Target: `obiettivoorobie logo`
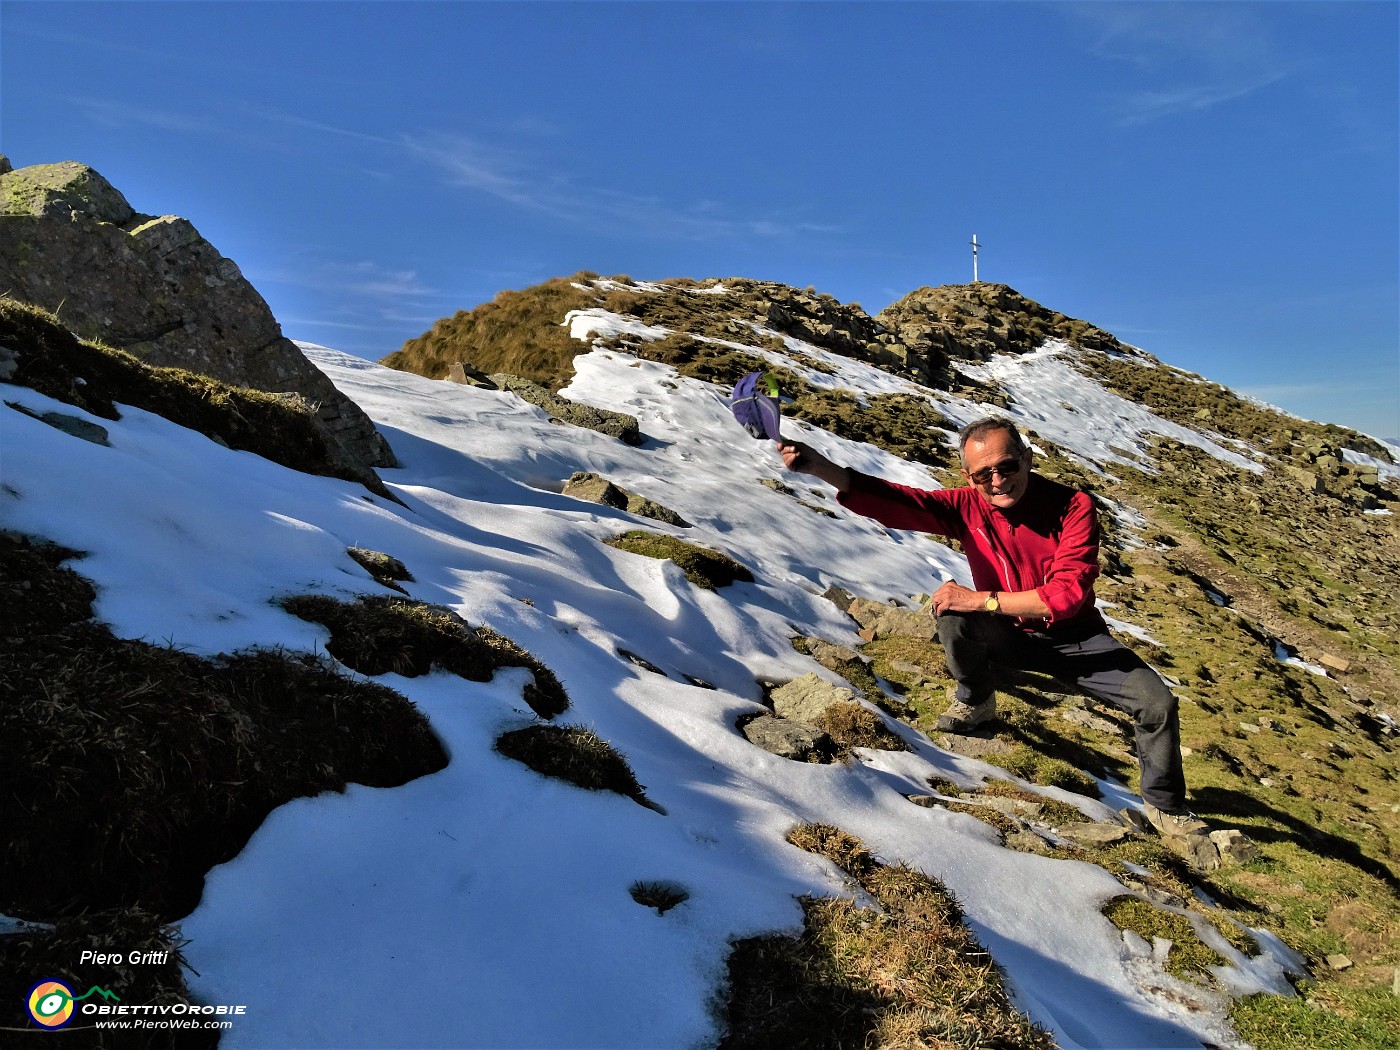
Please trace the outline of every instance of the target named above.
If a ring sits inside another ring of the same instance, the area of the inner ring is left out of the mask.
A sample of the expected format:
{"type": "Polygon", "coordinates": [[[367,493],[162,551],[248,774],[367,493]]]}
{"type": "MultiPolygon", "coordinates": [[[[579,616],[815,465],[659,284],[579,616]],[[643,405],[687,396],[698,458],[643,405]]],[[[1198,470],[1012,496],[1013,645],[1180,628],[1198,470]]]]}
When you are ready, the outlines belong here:
{"type": "Polygon", "coordinates": [[[62,982],[50,979],[41,981],[32,988],[27,997],[27,1006],[31,1019],[42,1028],[53,1030],[61,1028],[70,1023],[75,1012],[74,1004],[96,994],[110,1001],[120,1001],[118,996],[112,991],[93,985],[83,995],[75,997],[69,987],[62,982]]]}

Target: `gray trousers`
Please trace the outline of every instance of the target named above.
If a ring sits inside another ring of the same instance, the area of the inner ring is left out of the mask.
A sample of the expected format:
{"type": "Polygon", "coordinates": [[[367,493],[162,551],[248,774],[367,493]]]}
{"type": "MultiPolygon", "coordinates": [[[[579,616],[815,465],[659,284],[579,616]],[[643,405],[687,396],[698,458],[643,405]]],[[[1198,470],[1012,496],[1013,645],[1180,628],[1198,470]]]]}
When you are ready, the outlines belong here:
{"type": "Polygon", "coordinates": [[[1098,699],[1113,703],[1132,716],[1141,771],[1141,796],[1145,801],[1168,813],[1186,811],[1177,700],[1169,688],[1144,661],[1105,631],[1074,641],[1063,641],[1045,633],[1026,633],[1009,618],[985,613],[944,613],[938,617],[938,632],[956,688],[956,699],[974,705],[983,701],[995,691],[997,666],[1047,674],[1098,699]]]}

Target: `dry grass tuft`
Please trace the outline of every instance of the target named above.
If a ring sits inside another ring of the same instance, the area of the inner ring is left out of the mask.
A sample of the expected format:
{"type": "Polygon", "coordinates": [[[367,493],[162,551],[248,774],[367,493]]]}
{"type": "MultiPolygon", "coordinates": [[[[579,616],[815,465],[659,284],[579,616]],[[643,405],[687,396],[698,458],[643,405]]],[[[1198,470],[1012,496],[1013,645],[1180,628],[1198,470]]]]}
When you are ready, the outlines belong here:
{"type": "Polygon", "coordinates": [[[677,885],[671,883],[648,881],[638,881],[629,888],[629,893],[636,902],[646,907],[655,908],[659,914],[664,914],[669,910],[689,899],[689,893],[677,885]]]}
{"type": "MultiPolygon", "coordinates": [[[[175,930],[149,911],[132,907],[106,911],[96,911],[58,921],[52,929],[34,928],[0,938],[0,999],[7,1007],[0,1015],[0,1031],[23,1025],[33,1032],[23,1005],[32,986],[44,977],[64,982],[79,997],[95,985],[116,993],[124,1004],[169,1005],[192,1002],[182,972],[181,940],[175,930]],[[79,964],[82,951],[97,949],[112,955],[114,946],[120,946],[120,961],[113,964],[79,964]],[[130,952],[154,961],[130,963],[130,952]]],[[[148,1029],[141,1033],[94,1029],[92,1016],[79,1012],[58,1040],[64,1047],[99,1050],[138,1046],[152,1050],[209,1050],[218,1044],[218,1032],[193,1029],[148,1029]]],[[[25,1046],[24,1038],[13,1038],[5,1046],[25,1046]]],[[[35,1033],[29,1039],[40,1042],[47,1037],[35,1033]]]]}
{"type": "Polygon", "coordinates": [[[348,556],[368,572],[375,581],[401,593],[406,593],[398,584],[402,582],[415,582],[412,574],[401,561],[385,553],[351,546],[347,551],[348,556]]]}
{"type": "Polygon", "coordinates": [[[540,774],[563,780],[588,790],[607,790],[629,797],[642,806],[660,811],[660,807],[649,800],[624,757],[591,729],[584,727],[540,724],[505,733],[497,739],[495,747],[499,753],[522,763],[540,774]]]}
{"type": "Polygon", "coordinates": [[[843,752],[858,748],[893,751],[908,751],[908,745],[875,714],[855,701],[834,703],[824,711],[816,722],[816,726],[827,733],[843,752]]]}
{"type": "Polygon", "coordinates": [[[498,667],[525,666],[534,675],[534,683],[525,687],[524,699],[539,716],[552,719],[570,706],[566,691],[551,671],[524,649],[486,627],[473,628],[447,609],[403,598],[366,596],[351,604],[320,595],[300,595],[283,600],[284,608],[303,619],[320,623],[332,631],[326,651],[346,665],[370,677],[393,672],[407,677],[421,676],[438,667],[474,682],[490,681],[498,667]]]}
{"type": "Polygon", "coordinates": [[[1049,1034],[1018,1013],[1010,1003],[998,968],[967,929],[956,901],[939,882],[909,867],[880,865],[857,839],[829,826],[803,825],[789,834],[789,842],[829,858],[860,884],[882,909],[876,912],[847,899],[803,899],[804,931],[798,938],[771,936],[737,942],[729,961],[731,992],[726,1011],[727,1033],[721,1044],[727,1050],[780,1047],[841,1047],[923,1048],[992,1047],[1049,1049],[1055,1045],[1049,1034]]]}
{"type": "Polygon", "coordinates": [[[136,905],[166,919],[186,913],[197,902],[206,870],[236,854],[268,812],[292,798],[343,789],[348,781],[390,787],[444,767],[447,758],[423,716],[403,696],[380,686],[350,679],[306,656],[259,650],[210,660],[142,642],[119,639],[91,619],[91,587],[60,563],[73,552],[0,533],[0,638],[0,798],[6,799],[6,878],[0,886],[0,912],[36,920],[136,905]]]}
{"type": "Polygon", "coordinates": [[[501,291],[492,301],[438,320],[430,330],[381,360],[384,365],[437,379],[445,379],[452,363],[465,362],[485,373],[507,373],[539,382],[555,392],[573,377],[572,358],[588,351],[588,344],[573,339],[562,322],[570,310],[601,306],[602,296],[593,289],[575,287],[588,282],[592,274],[579,274],[572,277],[554,279],[521,291],[501,291]]]}
{"type": "Polygon", "coordinates": [[[859,881],[867,877],[878,865],[874,856],[859,839],[833,826],[820,824],[804,824],[792,829],[786,840],[798,848],[825,857],[847,874],[859,881]]]}

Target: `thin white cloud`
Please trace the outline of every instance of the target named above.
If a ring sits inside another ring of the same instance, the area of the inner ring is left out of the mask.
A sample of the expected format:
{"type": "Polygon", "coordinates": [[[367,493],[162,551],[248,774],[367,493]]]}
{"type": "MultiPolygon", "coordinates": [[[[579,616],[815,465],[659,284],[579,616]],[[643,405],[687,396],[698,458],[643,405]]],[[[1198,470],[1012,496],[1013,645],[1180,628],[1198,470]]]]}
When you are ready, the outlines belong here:
{"type": "Polygon", "coordinates": [[[1102,60],[1131,65],[1150,86],[1121,94],[1112,104],[1120,126],[1135,126],[1185,114],[1201,113],[1260,92],[1293,76],[1305,64],[1280,56],[1272,34],[1258,11],[1248,6],[1203,3],[1063,4],[1057,10],[1083,31],[1085,49],[1102,60]]]}
{"type": "Polygon", "coordinates": [[[1284,79],[1290,74],[1286,71],[1264,75],[1256,80],[1245,82],[1203,83],[1166,90],[1138,92],[1128,96],[1122,102],[1119,123],[1123,126],[1134,126],[1181,114],[1207,111],[1219,105],[1243,98],[1284,79]]]}
{"type": "Polygon", "coordinates": [[[290,326],[331,328],[339,330],[370,331],[379,331],[384,327],[380,325],[372,325],[356,323],[340,322],[307,318],[294,317],[281,320],[281,324],[284,328],[290,326]]]}
{"type": "MultiPolygon", "coordinates": [[[[94,98],[70,98],[69,102],[85,111],[90,118],[113,126],[148,125],[170,132],[258,141],[264,148],[305,150],[305,132],[347,140],[382,149],[389,158],[410,158],[437,172],[448,186],[485,195],[520,209],[546,214],[573,224],[593,228],[623,229],[640,236],[681,240],[774,240],[803,236],[830,237],[842,228],[780,214],[757,216],[741,214],[708,196],[687,204],[669,201],[658,195],[635,193],[585,183],[559,170],[558,153],[545,157],[536,150],[516,149],[491,143],[458,132],[370,133],[267,107],[240,107],[218,116],[136,106],[94,98]],[[295,142],[274,136],[255,137],[246,126],[249,117],[268,125],[298,132],[295,142]]],[[[363,285],[367,294],[432,294],[400,278],[387,281],[376,280],[363,285]]],[[[270,279],[303,284],[320,277],[277,273],[270,279]]]]}
{"type": "Polygon", "coordinates": [[[605,187],[586,185],[545,165],[530,154],[491,146],[457,133],[426,133],[404,137],[405,146],[420,159],[442,171],[451,185],[482,193],[511,204],[583,225],[622,228],[650,236],[692,240],[759,238],[770,239],[809,234],[826,235],[838,232],[838,227],[777,216],[749,217],[727,214],[724,206],[708,197],[686,207],[650,194],[636,194],[605,187]]]}
{"type": "Polygon", "coordinates": [[[350,263],[319,261],[288,270],[267,271],[256,276],[261,281],[311,289],[318,291],[341,293],[363,298],[399,301],[408,300],[425,301],[440,297],[440,293],[422,282],[414,270],[388,268],[368,260],[350,263]]]}
{"type": "Polygon", "coordinates": [[[110,127],[127,127],[133,125],[144,125],[175,133],[207,135],[226,133],[217,123],[206,115],[194,115],[171,110],[137,106],[105,99],[75,96],[67,96],[64,101],[80,109],[94,122],[110,127]]]}

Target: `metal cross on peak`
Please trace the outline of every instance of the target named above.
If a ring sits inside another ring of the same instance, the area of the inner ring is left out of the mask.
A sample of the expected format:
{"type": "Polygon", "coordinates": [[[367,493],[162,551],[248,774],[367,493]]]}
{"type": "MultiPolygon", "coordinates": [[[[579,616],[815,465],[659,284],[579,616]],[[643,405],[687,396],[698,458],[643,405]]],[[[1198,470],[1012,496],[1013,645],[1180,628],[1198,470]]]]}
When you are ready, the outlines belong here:
{"type": "Polygon", "coordinates": [[[970,242],[973,249],[973,283],[979,283],[978,270],[978,251],[980,247],[976,234],[974,233],[970,242]]]}

